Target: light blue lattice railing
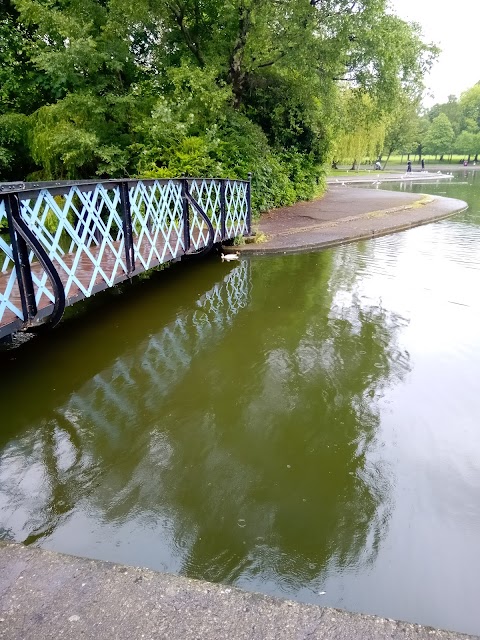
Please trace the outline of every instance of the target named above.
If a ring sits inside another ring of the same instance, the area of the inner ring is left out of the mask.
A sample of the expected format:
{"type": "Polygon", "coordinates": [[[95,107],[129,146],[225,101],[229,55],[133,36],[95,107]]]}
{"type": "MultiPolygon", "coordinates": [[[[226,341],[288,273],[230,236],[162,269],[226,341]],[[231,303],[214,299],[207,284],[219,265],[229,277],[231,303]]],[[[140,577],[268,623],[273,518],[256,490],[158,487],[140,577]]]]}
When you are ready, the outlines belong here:
{"type": "Polygon", "coordinates": [[[129,188],[129,195],[132,219],[134,254],[135,260],[140,262],[145,270],[174,258],[185,252],[183,206],[181,185],[179,182],[169,181],[165,184],[155,181],[151,183],[139,182],[129,188]]]}
{"type": "MultiPolygon", "coordinates": [[[[6,234],[0,234],[0,257],[1,273],[5,275],[0,279],[0,325],[2,319],[5,315],[20,319],[22,322],[24,319],[23,311],[14,302],[14,292],[18,291],[17,275],[12,246],[6,234]]],[[[5,201],[0,200],[0,229],[6,229],[8,226],[7,214],[5,201]]]]}
{"type": "Polygon", "coordinates": [[[0,234],[0,338],[21,327],[30,327],[49,314],[57,296],[52,278],[42,266],[46,260],[59,277],[67,305],[114,285],[131,276],[187,254],[199,252],[217,242],[248,233],[250,228],[250,183],[241,180],[193,179],[112,181],[97,183],[69,184],[15,191],[0,195],[0,229],[7,229],[8,233],[0,234]],[[38,261],[38,251],[32,249],[32,238],[37,241],[45,254],[42,264],[38,261]],[[19,236],[20,226],[25,226],[23,241],[19,236]]]}

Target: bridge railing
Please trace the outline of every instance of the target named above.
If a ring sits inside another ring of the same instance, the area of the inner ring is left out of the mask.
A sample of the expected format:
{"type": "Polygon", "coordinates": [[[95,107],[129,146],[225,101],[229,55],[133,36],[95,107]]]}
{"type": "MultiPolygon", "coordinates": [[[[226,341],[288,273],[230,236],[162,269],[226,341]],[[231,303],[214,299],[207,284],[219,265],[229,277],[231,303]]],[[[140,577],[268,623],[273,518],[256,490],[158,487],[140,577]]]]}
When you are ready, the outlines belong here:
{"type": "Polygon", "coordinates": [[[0,195],[0,338],[21,328],[33,330],[46,324],[53,326],[59,321],[66,306],[149,269],[187,254],[197,253],[209,248],[215,243],[249,233],[251,221],[250,182],[225,179],[182,178],[167,180],[138,180],[71,183],[47,187],[10,189],[0,195]]]}

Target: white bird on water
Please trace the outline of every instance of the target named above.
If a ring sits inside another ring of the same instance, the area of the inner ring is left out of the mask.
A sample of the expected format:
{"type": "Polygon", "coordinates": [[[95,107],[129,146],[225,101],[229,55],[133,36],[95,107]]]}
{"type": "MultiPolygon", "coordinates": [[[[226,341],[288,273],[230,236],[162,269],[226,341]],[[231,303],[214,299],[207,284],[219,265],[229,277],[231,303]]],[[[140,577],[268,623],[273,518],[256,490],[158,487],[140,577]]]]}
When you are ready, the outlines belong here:
{"type": "Polygon", "coordinates": [[[238,260],[239,258],[239,253],[225,254],[221,253],[221,257],[222,261],[231,261],[238,260]]]}

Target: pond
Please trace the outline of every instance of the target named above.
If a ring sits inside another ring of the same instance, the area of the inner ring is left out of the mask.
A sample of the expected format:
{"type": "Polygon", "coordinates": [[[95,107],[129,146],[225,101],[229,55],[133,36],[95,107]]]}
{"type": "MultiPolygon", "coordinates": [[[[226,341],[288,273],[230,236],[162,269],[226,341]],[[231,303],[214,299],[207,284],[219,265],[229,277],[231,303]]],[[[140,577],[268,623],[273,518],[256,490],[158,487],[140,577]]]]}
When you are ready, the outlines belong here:
{"type": "Polygon", "coordinates": [[[470,211],[443,221],[382,238],[304,254],[254,258],[227,265],[216,258],[175,266],[121,292],[101,295],[52,333],[1,356],[2,414],[0,436],[0,537],[62,552],[152,568],[303,601],[480,634],[478,595],[480,520],[480,175],[460,171],[452,182],[409,186],[422,193],[440,192],[469,202],[470,211]]]}

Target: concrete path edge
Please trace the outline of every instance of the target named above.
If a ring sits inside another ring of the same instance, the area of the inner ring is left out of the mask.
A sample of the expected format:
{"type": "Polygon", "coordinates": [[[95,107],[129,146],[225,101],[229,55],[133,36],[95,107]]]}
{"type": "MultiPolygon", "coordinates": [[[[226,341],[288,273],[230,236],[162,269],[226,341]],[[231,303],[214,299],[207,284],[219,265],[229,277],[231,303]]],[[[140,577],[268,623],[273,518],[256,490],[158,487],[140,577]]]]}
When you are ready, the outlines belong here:
{"type": "Polygon", "coordinates": [[[0,638],[11,640],[77,639],[114,640],[158,639],[179,640],[254,640],[361,640],[425,640],[433,638],[440,640],[463,640],[474,637],[414,624],[275,598],[234,588],[157,572],[146,569],[75,557],[12,543],[0,543],[0,638]]]}
{"type": "MultiPolygon", "coordinates": [[[[361,193],[364,205],[363,210],[355,216],[344,215],[340,210],[335,220],[311,223],[309,227],[301,227],[297,229],[300,223],[291,216],[290,228],[285,229],[285,222],[281,231],[276,231],[276,212],[271,212],[269,223],[263,218],[257,223],[258,231],[268,235],[267,243],[247,244],[234,247],[227,247],[226,251],[238,251],[243,254],[258,255],[292,253],[332,247],[351,242],[364,240],[406,230],[440,220],[465,211],[468,207],[467,203],[461,200],[439,196],[430,196],[423,194],[414,194],[416,199],[383,209],[376,209],[372,207],[375,203],[368,198],[368,190],[358,189],[361,193]]],[[[383,191],[384,196],[390,195],[398,199],[398,192],[383,191]]],[[[308,203],[321,209],[322,199],[308,203]]],[[[334,199],[336,189],[329,191],[330,200],[334,199]]],[[[298,204],[281,211],[290,211],[294,212],[298,204]]]]}

